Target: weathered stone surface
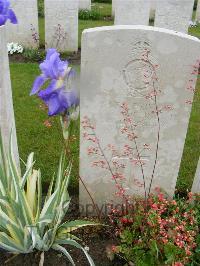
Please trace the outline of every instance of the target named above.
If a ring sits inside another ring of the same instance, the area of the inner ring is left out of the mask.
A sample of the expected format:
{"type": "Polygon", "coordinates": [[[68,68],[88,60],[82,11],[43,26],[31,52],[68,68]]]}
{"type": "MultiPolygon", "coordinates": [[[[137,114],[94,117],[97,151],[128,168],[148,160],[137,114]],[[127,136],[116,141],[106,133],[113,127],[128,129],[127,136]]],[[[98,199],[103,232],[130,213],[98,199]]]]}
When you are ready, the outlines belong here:
{"type": "MultiPolygon", "coordinates": [[[[96,135],[100,142],[100,146],[110,164],[113,173],[115,173],[114,162],[124,164],[124,168],[120,170],[126,177],[125,186],[129,194],[138,194],[144,196],[144,182],[145,181],[146,194],[148,194],[152,177],[154,176],[152,183],[151,192],[153,192],[155,187],[161,187],[171,196],[173,195],[179,170],[191,109],[190,101],[194,96],[188,88],[188,83],[191,79],[191,73],[194,65],[199,57],[200,43],[198,39],[191,36],[159,28],[140,26],[115,26],[84,30],[82,38],[81,87],[81,122],[87,116],[95,128],[96,135]],[[128,103],[129,111],[132,122],[132,127],[125,127],[121,107],[122,103],[128,103]],[[111,152],[108,144],[115,145],[116,152],[111,152]],[[123,150],[126,143],[132,149],[128,152],[123,150]],[[127,129],[135,134],[129,134],[130,140],[126,136],[127,129]],[[141,164],[144,172],[144,181],[142,171],[141,164]],[[156,152],[158,142],[158,152],[156,152]]],[[[107,169],[107,163],[101,155],[88,155],[92,150],[87,148],[97,146],[92,141],[86,141],[88,129],[81,126],[80,159],[80,175],[95,201],[100,205],[112,200],[117,201],[115,194],[115,183],[112,179],[112,175],[107,169]],[[94,166],[93,162],[104,165],[103,169],[94,166]]],[[[82,185],[80,183],[80,203],[86,205],[91,203],[90,198],[82,185]]],[[[194,87],[196,83],[196,77],[192,77],[190,85],[194,87]]],[[[95,138],[93,130],[90,138],[95,138]]]]}
{"type": "Polygon", "coordinates": [[[8,42],[17,42],[22,45],[26,47],[37,47],[39,43],[39,42],[34,40],[32,34],[36,34],[38,40],[38,35],[39,31],[38,26],[38,13],[37,0],[11,0],[11,5],[18,19],[18,24],[16,25],[9,23],[6,24],[7,32],[7,38],[8,42]]]}
{"type": "Polygon", "coordinates": [[[79,0],[79,9],[86,9],[91,10],[91,0],[79,0]]]}
{"type": "Polygon", "coordinates": [[[141,1],[135,0],[115,0],[115,5],[114,3],[115,11],[115,25],[148,25],[149,23],[150,10],[150,6],[151,2],[148,0],[139,0],[141,1]]]}
{"type": "Polygon", "coordinates": [[[191,16],[194,4],[194,0],[167,0],[163,1],[159,0],[157,2],[155,20],[154,26],[169,29],[181,32],[186,33],[188,32],[189,22],[191,20],[191,16]]]}
{"type": "Polygon", "coordinates": [[[15,124],[14,114],[13,107],[12,94],[10,76],[7,48],[6,33],[5,26],[0,26],[0,67],[1,71],[0,78],[0,126],[5,147],[8,148],[9,144],[9,140],[11,131],[12,129],[13,137],[13,143],[14,153],[16,160],[19,165],[19,159],[17,142],[15,124]]]}
{"type": "Polygon", "coordinates": [[[200,158],[198,163],[196,172],[192,187],[192,192],[195,193],[200,193],[200,158]]]}
{"type": "Polygon", "coordinates": [[[199,0],[197,5],[196,14],[196,18],[195,16],[196,21],[200,22],[200,0],[199,0]]]}
{"type": "Polygon", "coordinates": [[[56,48],[60,51],[78,51],[78,4],[79,4],[78,0],[56,0],[58,1],[50,0],[45,0],[45,34],[46,48],[50,48],[52,47],[56,48]]]}

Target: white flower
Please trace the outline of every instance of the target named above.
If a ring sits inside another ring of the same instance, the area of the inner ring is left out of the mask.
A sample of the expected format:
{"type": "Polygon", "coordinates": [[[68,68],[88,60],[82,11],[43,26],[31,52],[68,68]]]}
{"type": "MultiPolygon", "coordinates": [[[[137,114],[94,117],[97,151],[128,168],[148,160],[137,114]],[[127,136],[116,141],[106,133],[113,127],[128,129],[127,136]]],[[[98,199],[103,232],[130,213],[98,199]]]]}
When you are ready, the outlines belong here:
{"type": "Polygon", "coordinates": [[[89,252],[90,248],[87,246],[84,247],[85,251],[89,252]]]}
{"type": "Polygon", "coordinates": [[[197,22],[195,21],[191,21],[193,20],[189,21],[189,27],[196,27],[197,26],[197,22]]]}
{"type": "Polygon", "coordinates": [[[8,43],[7,46],[8,54],[21,53],[23,53],[23,49],[22,45],[20,45],[17,43],[10,42],[12,43],[8,43]]]}

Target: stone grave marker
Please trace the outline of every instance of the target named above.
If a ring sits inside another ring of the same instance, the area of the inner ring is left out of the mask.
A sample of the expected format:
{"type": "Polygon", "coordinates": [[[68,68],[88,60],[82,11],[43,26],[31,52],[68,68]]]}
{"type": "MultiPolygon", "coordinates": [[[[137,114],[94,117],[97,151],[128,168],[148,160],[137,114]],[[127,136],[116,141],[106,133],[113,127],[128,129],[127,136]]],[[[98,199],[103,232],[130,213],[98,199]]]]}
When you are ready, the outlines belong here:
{"type": "Polygon", "coordinates": [[[189,22],[191,20],[191,16],[193,9],[194,4],[194,0],[169,0],[161,1],[163,0],[158,0],[157,2],[155,18],[154,26],[173,30],[181,32],[186,33],[188,32],[189,22]]]}
{"type": "Polygon", "coordinates": [[[155,19],[156,5],[156,1],[159,1],[157,0],[151,0],[151,2],[150,0],[151,4],[150,8],[151,6],[150,11],[150,19],[153,20],[155,19]]]}
{"type": "Polygon", "coordinates": [[[196,15],[195,20],[198,22],[200,22],[200,0],[198,0],[197,8],[196,11],[196,15]]]}
{"type": "Polygon", "coordinates": [[[135,0],[115,0],[115,5],[114,3],[115,11],[115,25],[149,25],[150,7],[151,2],[148,0],[139,0],[141,1],[135,0]]]}
{"type": "MultiPolygon", "coordinates": [[[[188,88],[188,82],[192,80],[190,86],[194,87],[196,83],[196,76],[190,76],[199,57],[200,45],[200,40],[191,36],[165,29],[143,26],[122,26],[104,27],[85,30],[82,35],[81,88],[80,102],[81,124],[80,159],[80,175],[91,196],[100,207],[111,201],[117,202],[116,191],[116,181],[120,182],[124,175],[123,188],[131,195],[139,195],[144,196],[158,187],[162,188],[169,196],[173,196],[180,165],[191,109],[190,102],[194,95],[188,88]]],[[[87,206],[92,203],[82,183],[80,183],[80,204],[87,206]]]]}
{"type": "Polygon", "coordinates": [[[15,42],[20,44],[26,47],[30,47],[34,48],[38,47],[39,43],[39,39],[38,16],[38,11],[37,0],[11,0],[11,6],[13,9],[18,19],[18,24],[16,25],[9,23],[6,25],[7,31],[7,38],[8,42],[15,42]]]}
{"type": "Polygon", "coordinates": [[[192,192],[195,193],[200,193],[200,158],[197,166],[197,168],[194,180],[192,187],[192,192]]]}
{"type": "Polygon", "coordinates": [[[79,0],[79,9],[84,9],[91,10],[91,0],[79,0]]]}
{"type": "Polygon", "coordinates": [[[116,15],[115,14],[115,4],[116,0],[112,0],[112,16],[116,15]]]}
{"type": "Polygon", "coordinates": [[[45,36],[46,48],[57,48],[60,52],[69,51],[78,51],[78,4],[79,4],[78,0],[56,0],[58,1],[50,0],[45,0],[45,36]]]}
{"type": "Polygon", "coordinates": [[[8,57],[6,35],[6,26],[0,26],[0,51],[1,49],[0,56],[0,73],[1,71],[0,80],[0,126],[5,147],[8,149],[9,145],[10,135],[12,129],[13,139],[13,144],[14,154],[16,161],[19,166],[19,159],[17,142],[16,133],[15,122],[13,106],[12,95],[10,76],[8,57]]]}

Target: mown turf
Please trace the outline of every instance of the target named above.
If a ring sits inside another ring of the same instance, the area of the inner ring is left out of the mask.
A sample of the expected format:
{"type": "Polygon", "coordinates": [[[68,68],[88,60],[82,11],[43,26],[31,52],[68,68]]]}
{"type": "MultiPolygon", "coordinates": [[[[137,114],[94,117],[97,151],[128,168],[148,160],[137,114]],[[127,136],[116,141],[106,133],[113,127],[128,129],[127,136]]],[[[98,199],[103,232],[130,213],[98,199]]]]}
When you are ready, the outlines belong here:
{"type": "MultiPolygon", "coordinates": [[[[49,181],[57,168],[63,145],[62,135],[60,125],[58,119],[53,119],[52,123],[52,127],[48,128],[44,125],[44,121],[48,119],[47,112],[40,108],[41,102],[39,99],[33,96],[31,98],[29,95],[34,79],[39,73],[38,63],[12,63],[10,64],[14,106],[19,149],[20,157],[26,161],[27,155],[34,150],[36,162],[36,167],[40,168],[42,172],[42,177],[44,182],[49,181]]],[[[77,177],[79,162],[78,158],[79,148],[79,124],[77,121],[74,125],[74,133],[78,139],[72,144],[72,151],[76,159],[74,161],[72,175],[72,188],[77,188],[77,177]]]]}
{"type": "Polygon", "coordinates": [[[200,157],[200,76],[197,83],[195,98],[194,99],[188,130],[188,131],[185,143],[185,147],[184,151],[178,180],[177,184],[177,188],[181,191],[186,191],[186,190],[191,188],[196,169],[198,161],[200,157]]]}
{"type": "Polygon", "coordinates": [[[108,3],[92,3],[92,9],[97,11],[102,17],[107,17],[112,16],[112,5],[108,3]]]}

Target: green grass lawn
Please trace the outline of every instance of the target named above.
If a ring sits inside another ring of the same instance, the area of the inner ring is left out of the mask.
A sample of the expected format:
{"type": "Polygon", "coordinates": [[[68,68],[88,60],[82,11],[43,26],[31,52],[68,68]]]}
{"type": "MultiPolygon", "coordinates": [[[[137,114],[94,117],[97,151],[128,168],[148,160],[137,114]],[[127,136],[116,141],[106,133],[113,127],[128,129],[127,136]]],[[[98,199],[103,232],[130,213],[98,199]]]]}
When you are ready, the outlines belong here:
{"type": "MultiPolygon", "coordinates": [[[[30,97],[29,95],[34,79],[39,73],[38,64],[34,63],[11,63],[11,74],[16,124],[19,148],[21,158],[25,160],[28,154],[33,151],[35,152],[36,166],[42,170],[43,181],[49,181],[58,164],[59,157],[63,146],[62,137],[58,120],[53,120],[53,124],[51,128],[45,127],[43,123],[47,118],[47,115],[45,111],[41,110],[40,105],[41,102],[34,96],[30,97]]],[[[181,168],[178,183],[179,190],[185,190],[190,186],[191,186],[200,152],[200,104],[200,80],[199,80],[191,117],[181,168]]],[[[72,150],[75,158],[73,167],[71,189],[77,192],[79,161],[78,155],[79,151],[79,122],[75,122],[74,126],[77,139],[72,146],[72,150]]]]}
{"type": "Polygon", "coordinates": [[[95,10],[100,13],[102,17],[107,17],[112,16],[112,5],[107,3],[92,3],[92,9],[95,10]]]}
{"type": "MultiPolygon", "coordinates": [[[[60,155],[62,150],[63,144],[62,134],[60,128],[59,120],[55,118],[52,122],[52,127],[48,128],[43,125],[44,121],[48,118],[46,112],[40,108],[41,101],[34,96],[30,97],[29,95],[34,79],[39,73],[38,63],[12,63],[10,64],[14,106],[19,149],[21,160],[25,160],[30,152],[35,151],[36,167],[41,168],[43,181],[45,182],[50,180],[58,165],[60,155]]],[[[73,165],[71,189],[77,188],[77,176],[79,165],[78,155],[79,151],[79,141],[76,140],[72,146],[72,151],[76,159],[73,165]]],[[[75,134],[79,140],[79,123],[75,121],[73,134],[75,134]]]]}

